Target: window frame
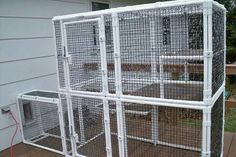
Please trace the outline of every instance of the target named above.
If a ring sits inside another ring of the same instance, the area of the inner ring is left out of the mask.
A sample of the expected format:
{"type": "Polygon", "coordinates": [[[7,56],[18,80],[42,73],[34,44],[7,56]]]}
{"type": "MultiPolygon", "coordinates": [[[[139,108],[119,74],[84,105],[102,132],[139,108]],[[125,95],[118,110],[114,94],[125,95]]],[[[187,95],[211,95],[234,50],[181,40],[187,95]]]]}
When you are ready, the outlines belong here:
{"type": "Polygon", "coordinates": [[[29,125],[35,122],[36,120],[34,114],[34,113],[31,102],[30,100],[23,100],[20,106],[20,108],[22,115],[21,113],[22,123],[24,126],[29,125]],[[31,119],[27,120],[26,121],[25,111],[24,104],[29,104],[30,108],[31,115],[31,119]]]}
{"type": "Polygon", "coordinates": [[[108,8],[106,9],[109,9],[111,5],[111,2],[109,1],[95,0],[90,0],[89,3],[89,7],[91,11],[95,11],[97,10],[93,10],[93,3],[99,3],[104,4],[108,4],[108,8]]]}
{"type": "MultiPolygon", "coordinates": [[[[98,10],[93,10],[93,3],[97,3],[106,4],[108,5],[108,8],[106,9],[109,9],[111,4],[110,1],[93,0],[90,0],[90,7],[91,11],[96,11],[98,10]]],[[[99,45],[99,44],[96,38],[96,30],[94,26],[93,27],[94,45],[95,46],[99,45]]],[[[106,27],[110,27],[110,32],[109,30],[110,34],[109,36],[112,38],[112,33],[111,35],[112,31],[112,27],[111,25],[107,26],[105,23],[105,32],[106,34],[106,27]]],[[[106,42],[106,46],[111,46],[112,44],[111,40],[108,44],[108,42],[106,42]]],[[[106,39],[107,39],[107,36],[109,35],[105,34],[106,39]]]]}

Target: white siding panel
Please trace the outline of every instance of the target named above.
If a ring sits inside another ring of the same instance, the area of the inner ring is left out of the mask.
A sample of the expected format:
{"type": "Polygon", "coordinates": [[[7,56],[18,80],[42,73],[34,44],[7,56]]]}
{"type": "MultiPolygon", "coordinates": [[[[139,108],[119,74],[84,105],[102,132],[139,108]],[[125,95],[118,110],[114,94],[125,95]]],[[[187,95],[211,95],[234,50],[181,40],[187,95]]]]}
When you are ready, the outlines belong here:
{"type": "Polygon", "coordinates": [[[39,58],[37,59],[25,60],[13,62],[2,63],[0,67],[0,73],[3,74],[0,78],[0,85],[6,84],[14,82],[28,79],[41,76],[48,75],[54,73],[56,73],[56,60],[54,56],[53,57],[39,58]]]}
{"type": "MultiPolygon", "coordinates": [[[[15,123],[11,117],[11,116],[7,114],[9,116],[4,116],[4,114],[0,114],[0,125],[1,123],[0,128],[0,130],[12,125],[16,124],[15,123]]],[[[10,104],[10,108],[14,116],[19,123],[18,109],[17,111],[16,103],[15,103],[11,105],[10,104]]]]}
{"type": "MultiPolygon", "coordinates": [[[[8,114],[0,114],[0,139],[3,139],[0,141],[4,141],[5,142],[1,142],[0,146],[0,150],[6,149],[6,148],[10,146],[11,139],[16,128],[15,123],[11,116],[8,114]]],[[[18,122],[19,122],[19,118],[18,111],[16,105],[17,104],[13,104],[9,106],[13,114],[17,121],[18,122]]],[[[16,144],[20,142],[21,142],[21,133],[18,127],[18,131],[14,139],[13,143],[16,144]]],[[[0,99],[3,99],[2,95],[0,95],[0,99]]],[[[0,155],[1,157],[1,153],[0,155]]]]}
{"type": "Polygon", "coordinates": [[[51,20],[47,19],[31,19],[13,18],[0,18],[0,39],[6,39],[25,38],[43,37],[47,37],[52,36],[52,24],[51,20]]]}
{"type": "MultiPolygon", "coordinates": [[[[12,104],[16,102],[16,98],[19,94],[30,90],[37,89],[52,90],[56,90],[57,88],[57,79],[56,74],[53,75],[45,76],[27,80],[10,84],[5,84],[7,85],[0,86],[0,104],[4,106],[5,105],[12,104]]],[[[0,123],[1,125],[1,121],[0,123]]]]}
{"type": "MultiPolygon", "coordinates": [[[[9,147],[11,142],[11,137],[13,136],[15,129],[15,124],[14,126],[11,126],[7,129],[5,129],[1,130],[0,134],[1,142],[0,146],[0,150],[3,150],[9,147]]],[[[18,131],[14,139],[13,145],[14,144],[16,144],[21,142],[21,134],[19,130],[18,131]]],[[[1,124],[1,120],[0,122],[1,124]]],[[[2,157],[1,154],[0,155],[2,157]]]]}
{"type": "Polygon", "coordinates": [[[54,50],[54,43],[52,38],[36,38],[36,39],[16,40],[0,40],[0,63],[2,62],[6,62],[11,61],[25,59],[30,58],[34,58],[44,56],[55,55],[54,50]]]}
{"type": "Polygon", "coordinates": [[[116,7],[120,7],[134,5],[143,4],[152,3],[157,1],[159,0],[112,0],[111,8],[112,6],[112,8],[116,7]]]}
{"type": "Polygon", "coordinates": [[[88,0],[83,0],[65,1],[45,0],[0,0],[0,16],[15,17],[30,17],[47,18],[51,18],[56,15],[60,15],[73,13],[78,12],[83,12],[88,10],[88,0]]]}

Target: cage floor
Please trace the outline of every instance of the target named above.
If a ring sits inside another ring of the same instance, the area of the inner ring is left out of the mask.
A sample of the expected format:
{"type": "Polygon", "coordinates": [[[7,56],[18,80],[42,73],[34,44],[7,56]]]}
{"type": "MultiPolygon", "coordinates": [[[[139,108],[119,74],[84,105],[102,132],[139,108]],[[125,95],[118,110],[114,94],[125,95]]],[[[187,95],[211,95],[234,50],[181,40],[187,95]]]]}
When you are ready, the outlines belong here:
{"type": "MultiPolygon", "coordinates": [[[[163,111],[159,116],[158,126],[158,130],[157,130],[159,138],[160,141],[175,144],[192,147],[196,148],[200,148],[201,146],[201,135],[202,129],[201,124],[201,120],[185,119],[178,120],[178,118],[173,115],[174,116],[169,119],[161,115],[164,115],[163,111]]],[[[126,116],[126,132],[127,136],[131,136],[144,138],[150,140],[152,139],[152,124],[151,119],[147,116],[126,116]]],[[[113,133],[117,133],[117,126],[116,115],[114,114],[110,115],[111,123],[111,132],[113,133]]]]}
{"type": "MultiPolygon", "coordinates": [[[[135,140],[128,139],[127,144],[129,157],[154,157],[152,156],[159,157],[200,157],[200,152],[191,151],[182,149],[159,145],[155,145],[147,142],[143,142],[135,140]]],[[[77,150],[80,154],[92,157],[106,157],[105,144],[104,135],[102,135],[97,138],[89,143],[77,150]]],[[[119,157],[118,147],[117,136],[112,135],[112,153],[113,157],[119,157]]]]}
{"type": "Polygon", "coordinates": [[[45,138],[36,142],[35,144],[41,145],[46,147],[61,151],[62,151],[62,146],[61,139],[49,136],[45,138]]]}

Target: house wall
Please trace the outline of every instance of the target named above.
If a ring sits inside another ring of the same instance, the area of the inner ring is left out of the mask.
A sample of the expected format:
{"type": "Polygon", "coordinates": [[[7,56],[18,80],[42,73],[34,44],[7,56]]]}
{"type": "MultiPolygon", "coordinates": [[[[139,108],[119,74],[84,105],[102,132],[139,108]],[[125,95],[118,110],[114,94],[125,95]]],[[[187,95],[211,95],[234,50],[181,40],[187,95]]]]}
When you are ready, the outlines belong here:
{"type": "MultiPolygon", "coordinates": [[[[56,67],[56,63],[51,19],[53,16],[74,13],[89,11],[91,10],[91,0],[0,0],[0,108],[6,106],[10,106],[12,113],[17,117],[16,101],[16,97],[19,93],[34,89],[55,90],[57,89],[56,67]]],[[[11,138],[15,128],[14,122],[9,114],[2,114],[0,111],[0,139],[5,142],[0,142],[0,151],[9,147],[11,138]]],[[[113,0],[109,2],[111,7],[115,7],[153,2],[156,0],[113,0]]],[[[19,143],[21,139],[19,130],[13,143],[19,143]]]]}

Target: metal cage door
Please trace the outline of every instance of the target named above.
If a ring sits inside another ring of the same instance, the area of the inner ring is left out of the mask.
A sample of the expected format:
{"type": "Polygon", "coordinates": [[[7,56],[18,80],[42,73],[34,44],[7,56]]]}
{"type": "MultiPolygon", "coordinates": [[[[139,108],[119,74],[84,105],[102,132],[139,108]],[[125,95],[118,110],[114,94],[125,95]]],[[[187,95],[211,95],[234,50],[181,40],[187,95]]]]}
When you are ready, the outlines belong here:
{"type": "Polygon", "coordinates": [[[72,151],[72,156],[104,156],[101,154],[106,154],[106,156],[112,156],[111,145],[110,123],[108,101],[105,97],[108,93],[107,65],[106,60],[106,52],[105,29],[103,17],[90,19],[63,23],[64,55],[64,65],[66,89],[69,90],[74,90],[80,92],[82,96],[72,96],[67,93],[67,100],[68,116],[70,128],[72,151]],[[96,148],[89,147],[88,144],[98,138],[105,138],[101,141],[106,141],[101,151],[95,152],[96,148]],[[94,92],[102,94],[102,98],[93,97],[94,92]]]}

